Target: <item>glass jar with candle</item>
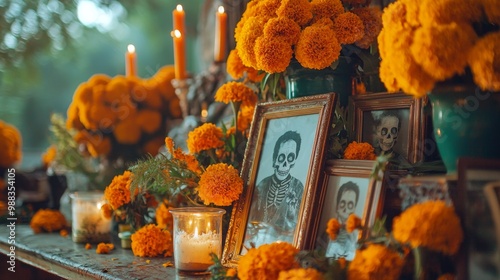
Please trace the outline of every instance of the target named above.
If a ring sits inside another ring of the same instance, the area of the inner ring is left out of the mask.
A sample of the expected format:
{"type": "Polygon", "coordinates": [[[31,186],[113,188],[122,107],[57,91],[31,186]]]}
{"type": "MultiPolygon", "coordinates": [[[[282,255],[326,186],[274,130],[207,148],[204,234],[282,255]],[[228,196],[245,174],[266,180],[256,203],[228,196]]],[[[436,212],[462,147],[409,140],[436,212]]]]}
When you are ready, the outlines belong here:
{"type": "Polygon", "coordinates": [[[222,250],[222,216],[226,211],[223,209],[207,207],[187,207],[185,208],[177,208],[169,210],[173,216],[173,232],[174,252],[175,266],[179,271],[190,272],[205,272],[213,263],[210,253],[215,253],[220,259],[222,250]]]}
{"type": "Polygon", "coordinates": [[[111,236],[110,237],[111,227],[111,219],[106,219],[101,213],[101,207],[105,202],[104,196],[102,192],[76,192],[70,195],[72,199],[72,238],[75,243],[89,243],[110,242],[111,236]]]}

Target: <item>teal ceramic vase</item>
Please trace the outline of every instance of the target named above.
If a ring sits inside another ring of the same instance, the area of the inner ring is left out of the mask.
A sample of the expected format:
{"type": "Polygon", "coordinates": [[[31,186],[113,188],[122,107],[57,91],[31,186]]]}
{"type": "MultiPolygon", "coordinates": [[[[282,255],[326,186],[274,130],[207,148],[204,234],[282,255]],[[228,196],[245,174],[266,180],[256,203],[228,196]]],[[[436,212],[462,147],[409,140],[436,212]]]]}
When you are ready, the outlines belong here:
{"type": "Polygon", "coordinates": [[[327,67],[321,70],[305,68],[296,60],[293,58],[285,72],[284,76],[286,84],[286,97],[288,99],[326,93],[333,92],[337,93],[341,107],[346,107],[348,103],[348,97],[352,94],[353,82],[353,78],[355,75],[355,67],[358,65],[349,57],[344,57],[340,56],[338,60],[338,64],[334,69],[331,67],[327,67]]]}
{"type": "Polygon", "coordinates": [[[472,85],[465,86],[443,85],[435,88],[428,96],[432,106],[432,110],[433,128],[437,146],[440,154],[449,175],[456,172],[458,158],[463,157],[474,157],[500,159],[500,129],[499,125],[500,117],[500,92],[483,91],[472,85]]]}

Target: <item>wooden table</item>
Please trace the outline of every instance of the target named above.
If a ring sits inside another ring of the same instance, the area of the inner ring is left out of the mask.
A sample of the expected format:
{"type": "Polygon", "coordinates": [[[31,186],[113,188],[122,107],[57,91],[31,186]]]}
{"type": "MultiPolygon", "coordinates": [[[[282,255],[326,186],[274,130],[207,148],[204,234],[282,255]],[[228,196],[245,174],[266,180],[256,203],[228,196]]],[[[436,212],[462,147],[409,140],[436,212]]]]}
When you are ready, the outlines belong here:
{"type": "Polygon", "coordinates": [[[16,225],[15,232],[15,244],[8,244],[10,229],[4,224],[0,224],[0,279],[40,279],[43,273],[45,279],[125,279],[129,280],[136,279],[209,279],[211,276],[192,276],[180,275],[175,268],[161,266],[168,261],[174,262],[172,258],[147,258],[135,257],[131,250],[122,249],[116,239],[115,248],[110,254],[97,254],[94,245],[92,249],[86,250],[84,244],[78,244],[71,241],[71,236],[63,237],[56,233],[34,234],[29,225],[16,225]],[[15,246],[15,273],[8,270],[9,266],[8,261],[11,246],[15,246]],[[26,272],[28,266],[32,268],[30,272],[26,272]]]}

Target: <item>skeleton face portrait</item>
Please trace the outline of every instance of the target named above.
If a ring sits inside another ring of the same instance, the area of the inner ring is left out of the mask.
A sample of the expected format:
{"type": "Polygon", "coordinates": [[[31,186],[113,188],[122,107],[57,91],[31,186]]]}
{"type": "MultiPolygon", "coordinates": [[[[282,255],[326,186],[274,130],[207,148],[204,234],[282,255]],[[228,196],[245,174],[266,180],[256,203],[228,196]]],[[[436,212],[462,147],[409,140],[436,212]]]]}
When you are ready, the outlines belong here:
{"type": "Polygon", "coordinates": [[[380,123],[376,128],[375,142],[375,146],[379,146],[383,152],[391,152],[398,138],[399,126],[399,118],[395,116],[389,115],[381,118],[380,123]]]}
{"type": "Polygon", "coordinates": [[[337,205],[336,207],[337,217],[341,223],[345,223],[348,217],[355,212],[358,200],[359,194],[359,186],[350,181],[345,183],[339,188],[337,196],[337,205]]]}
{"type": "Polygon", "coordinates": [[[274,169],[275,176],[280,180],[286,179],[290,172],[290,169],[294,167],[297,157],[296,150],[297,152],[297,143],[291,139],[287,141],[280,144],[278,154],[274,161],[273,165],[274,169]]]}

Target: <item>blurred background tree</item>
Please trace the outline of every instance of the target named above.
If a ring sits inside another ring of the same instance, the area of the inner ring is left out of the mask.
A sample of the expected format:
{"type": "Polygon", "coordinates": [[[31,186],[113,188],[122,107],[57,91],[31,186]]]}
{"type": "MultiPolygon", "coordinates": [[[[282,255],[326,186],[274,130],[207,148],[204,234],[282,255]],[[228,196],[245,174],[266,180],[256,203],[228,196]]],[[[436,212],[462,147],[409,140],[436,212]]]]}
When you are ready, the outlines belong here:
{"type": "Polygon", "coordinates": [[[125,75],[125,52],[128,44],[134,44],[137,51],[138,75],[145,78],[152,76],[162,65],[173,64],[173,51],[171,34],[172,26],[172,11],[178,3],[182,4],[186,13],[188,69],[191,73],[197,73],[205,67],[198,56],[199,51],[196,42],[198,38],[197,24],[200,13],[205,1],[201,0],[190,1],[156,0],[141,1],[125,0],[118,1],[114,0],[0,0],[0,119],[16,126],[21,132],[23,139],[23,159],[21,167],[26,168],[37,167],[40,163],[40,155],[49,145],[49,135],[50,113],[60,113],[65,116],[75,90],[80,83],[85,81],[94,74],[101,73],[111,76],[125,75]]]}

